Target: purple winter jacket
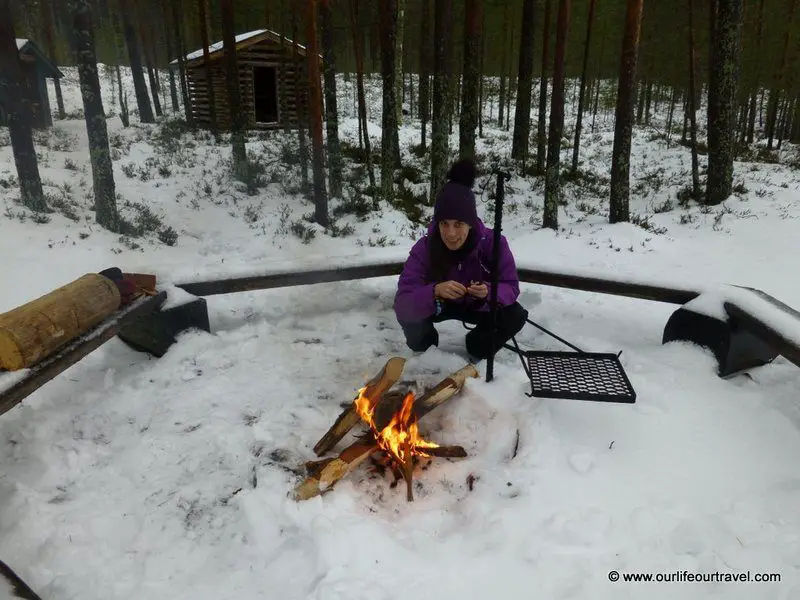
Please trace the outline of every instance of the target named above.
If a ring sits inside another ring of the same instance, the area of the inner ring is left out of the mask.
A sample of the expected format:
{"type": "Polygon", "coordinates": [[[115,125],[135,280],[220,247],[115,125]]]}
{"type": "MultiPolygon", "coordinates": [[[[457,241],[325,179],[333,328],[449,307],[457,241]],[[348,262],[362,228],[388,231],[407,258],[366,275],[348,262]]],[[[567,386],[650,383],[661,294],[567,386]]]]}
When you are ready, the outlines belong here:
{"type": "MultiPolygon", "coordinates": [[[[394,304],[394,310],[399,322],[417,322],[436,315],[436,304],[434,296],[434,286],[441,281],[434,281],[430,272],[428,242],[431,235],[439,235],[437,224],[431,223],[426,235],[414,244],[399,278],[394,304]]],[[[468,288],[473,280],[485,283],[490,290],[485,300],[466,295],[462,299],[446,301],[456,304],[463,304],[465,308],[480,311],[490,310],[491,286],[490,268],[493,250],[493,230],[486,227],[479,219],[475,226],[478,241],[474,249],[460,262],[453,266],[442,281],[455,280],[468,288]]],[[[519,295],[519,281],[514,258],[505,236],[501,236],[497,300],[499,306],[507,306],[515,303],[519,295]]]]}

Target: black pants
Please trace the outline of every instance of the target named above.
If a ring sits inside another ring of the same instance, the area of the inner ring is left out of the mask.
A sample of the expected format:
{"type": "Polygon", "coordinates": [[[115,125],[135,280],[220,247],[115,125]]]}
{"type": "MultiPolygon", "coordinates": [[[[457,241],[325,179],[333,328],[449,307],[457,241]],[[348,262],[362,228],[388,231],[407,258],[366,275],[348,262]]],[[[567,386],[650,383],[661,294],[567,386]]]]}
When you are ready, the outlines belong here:
{"type": "MultiPolygon", "coordinates": [[[[433,345],[438,345],[439,340],[438,331],[434,328],[434,323],[450,320],[458,320],[476,326],[466,334],[466,348],[470,355],[478,359],[486,359],[491,352],[491,316],[490,312],[469,311],[446,302],[443,311],[438,315],[419,322],[399,322],[405,334],[407,344],[411,350],[423,352],[433,345]]],[[[518,303],[508,306],[497,306],[497,325],[494,352],[498,350],[522,329],[529,313],[518,303]]]]}

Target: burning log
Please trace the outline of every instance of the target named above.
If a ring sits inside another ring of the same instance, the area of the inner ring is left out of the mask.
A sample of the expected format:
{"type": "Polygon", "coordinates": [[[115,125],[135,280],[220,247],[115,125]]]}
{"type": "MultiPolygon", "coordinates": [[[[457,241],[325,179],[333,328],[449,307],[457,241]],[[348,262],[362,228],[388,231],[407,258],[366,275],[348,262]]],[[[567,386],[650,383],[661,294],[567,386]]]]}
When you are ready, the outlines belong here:
{"type": "Polygon", "coordinates": [[[354,400],[353,404],[342,412],[328,432],[320,439],[314,447],[314,451],[317,456],[321,456],[330,450],[360,421],[360,417],[355,407],[355,401],[362,396],[369,398],[372,410],[383,394],[396,383],[402,373],[406,360],[400,356],[389,359],[379,373],[369,381],[354,400]]]}

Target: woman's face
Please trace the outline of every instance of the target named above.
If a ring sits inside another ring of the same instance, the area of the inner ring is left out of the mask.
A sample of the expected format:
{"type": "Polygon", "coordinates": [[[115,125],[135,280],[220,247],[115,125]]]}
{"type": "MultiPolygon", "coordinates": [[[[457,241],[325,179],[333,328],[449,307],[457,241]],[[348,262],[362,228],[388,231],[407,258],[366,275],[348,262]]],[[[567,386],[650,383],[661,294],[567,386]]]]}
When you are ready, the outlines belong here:
{"type": "Polygon", "coordinates": [[[471,227],[464,222],[450,219],[440,221],[438,226],[441,237],[444,243],[448,249],[453,251],[457,250],[463,246],[468,236],[471,227]]]}

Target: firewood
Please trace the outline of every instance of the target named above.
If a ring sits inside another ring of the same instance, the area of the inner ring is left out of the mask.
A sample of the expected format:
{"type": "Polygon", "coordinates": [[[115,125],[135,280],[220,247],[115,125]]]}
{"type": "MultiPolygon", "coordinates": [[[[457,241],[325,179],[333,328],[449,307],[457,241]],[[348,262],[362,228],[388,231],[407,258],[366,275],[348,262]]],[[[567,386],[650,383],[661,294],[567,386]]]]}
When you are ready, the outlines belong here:
{"type": "Polygon", "coordinates": [[[451,446],[442,446],[427,448],[419,448],[419,451],[431,457],[448,458],[463,458],[467,456],[467,454],[463,447],[455,445],[451,446]]]}
{"type": "MultiPolygon", "coordinates": [[[[370,399],[371,407],[374,407],[381,397],[400,377],[404,368],[406,360],[401,357],[394,357],[389,359],[379,373],[366,384],[365,396],[370,399]]],[[[318,442],[314,447],[314,451],[317,456],[321,456],[333,448],[361,419],[354,404],[341,413],[334,424],[318,442]]],[[[355,396],[354,402],[359,397],[355,396]]]]}
{"type": "Polygon", "coordinates": [[[297,501],[310,499],[328,491],[341,479],[355,468],[373,453],[379,451],[378,445],[373,441],[364,442],[358,441],[342,451],[339,456],[328,461],[319,461],[325,464],[312,475],[308,477],[294,488],[294,497],[297,501]]]}
{"type": "Polygon", "coordinates": [[[414,414],[417,420],[418,420],[460,391],[463,387],[468,377],[477,378],[479,374],[475,366],[471,364],[466,365],[466,366],[450,375],[433,388],[414,401],[414,414]]]}

